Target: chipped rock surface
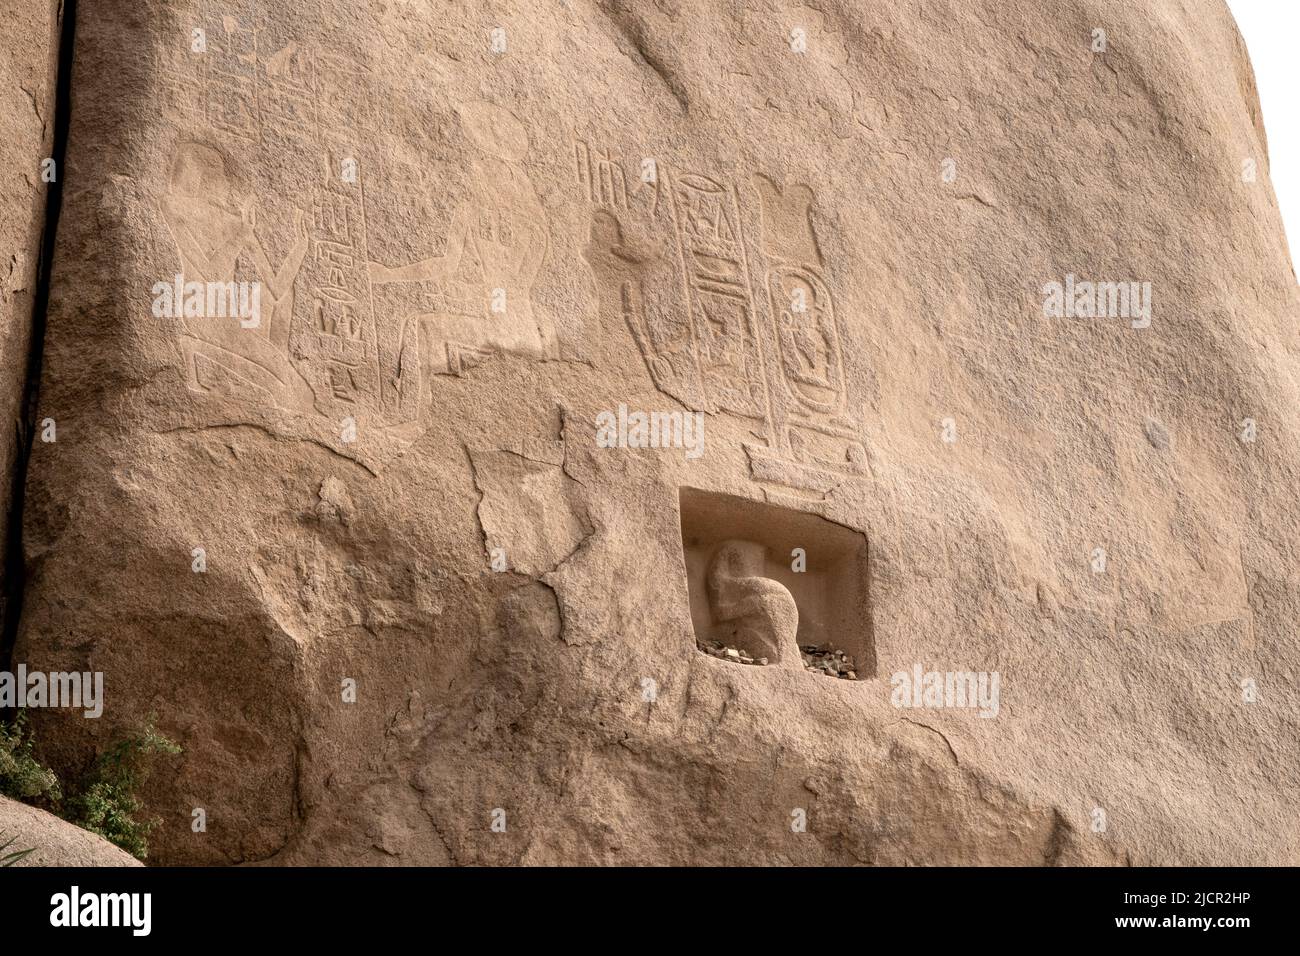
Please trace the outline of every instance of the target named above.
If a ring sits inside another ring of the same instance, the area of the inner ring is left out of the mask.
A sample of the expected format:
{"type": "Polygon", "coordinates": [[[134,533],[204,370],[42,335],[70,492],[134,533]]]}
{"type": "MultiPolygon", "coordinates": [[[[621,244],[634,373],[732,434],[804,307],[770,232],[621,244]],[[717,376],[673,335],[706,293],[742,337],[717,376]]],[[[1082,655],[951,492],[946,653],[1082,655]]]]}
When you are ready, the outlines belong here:
{"type": "Polygon", "coordinates": [[[105,716],[36,715],[42,750],[60,771],[77,767],[145,713],[185,749],[149,776],[151,862],[373,864],[1252,864],[1300,862],[1297,450],[1300,446],[1300,300],[1267,170],[1266,139],[1244,45],[1221,0],[823,0],[599,0],[421,3],[332,0],[98,0],[78,4],[68,186],[59,228],[37,416],[58,419],[58,443],[35,443],[24,512],[25,603],[15,658],[36,669],[104,672],[105,716]],[[1150,315],[1048,315],[1045,288],[1076,283],[1150,283],[1150,315]],[[999,676],[996,716],[948,704],[951,673],[999,676]],[[176,278],[228,288],[227,310],[167,306],[176,278]],[[834,658],[807,669],[800,645],[844,651],[856,680],[834,658]],[[938,673],[904,695],[899,679],[938,673]]]}

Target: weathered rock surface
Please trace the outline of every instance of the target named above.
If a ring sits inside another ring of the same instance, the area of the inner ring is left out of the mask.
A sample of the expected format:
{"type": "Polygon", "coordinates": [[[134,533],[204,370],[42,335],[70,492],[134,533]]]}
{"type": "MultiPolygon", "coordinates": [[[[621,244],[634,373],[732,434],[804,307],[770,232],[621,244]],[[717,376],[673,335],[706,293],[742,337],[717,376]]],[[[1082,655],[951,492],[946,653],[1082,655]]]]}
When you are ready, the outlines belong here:
{"type": "Polygon", "coordinates": [[[21,412],[28,369],[34,303],[44,234],[47,184],[42,161],[52,158],[60,3],[25,0],[0,0],[0,167],[0,576],[0,612],[11,588],[3,558],[8,539],[12,492],[25,433],[21,412]]]}
{"type": "Polygon", "coordinates": [[[0,845],[12,841],[5,854],[29,850],[33,851],[12,865],[17,866],[141,866],[140,861],[97,835],[75,826],[49,813],[0,796],[0,845]]]}
{"type": "Polygon", "coordinates": [[[81,766],[113,730],[151,712],[186,752],[151,777],[152,860],[167,863],[1300,863],[1297,439],[1300,392],[1296,285],[1270,185],[1262,120],[1244,47],[1221,0],[964,2],[611,0],[356,4],[347,0],[100,0],[79,5],[67,199],[59,234],[39,412],[59,420],[58,443],[37,445],[24,515],[28,586],[17,657],[33,668],[104,671],[105,718],[42,714],[38,736],[60,768],[81,766]],[[721,541],[762,544],[767,564],[737,634],[787,634],[789,600],[798,608],[799,643],[845,649],[858,680],[830,680],[796,667],[739,666],[698,651],[695,620],[721,619],[700,581],[721,541]],[[1045,317],[1044,286],[1065,280],[1151,282],[1153,320],[1045,317]],[[896,708],[891,677],[915,669],[999,673],[999,710],[896,708]],[[259,321],[152,315],[156,283],[260,281],[259,321]],[[676,412],[680,448],[603,447],[597,416],[676,412]],[[695,412],[704,415],[702,454],[685,439],[695,412]]]}

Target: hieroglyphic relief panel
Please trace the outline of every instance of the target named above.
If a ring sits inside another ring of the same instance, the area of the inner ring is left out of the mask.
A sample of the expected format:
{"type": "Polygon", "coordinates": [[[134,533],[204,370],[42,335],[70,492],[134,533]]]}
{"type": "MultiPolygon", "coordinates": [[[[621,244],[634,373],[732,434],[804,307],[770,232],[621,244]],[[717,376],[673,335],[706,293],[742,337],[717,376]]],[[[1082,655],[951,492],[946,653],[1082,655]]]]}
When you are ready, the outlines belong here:
{"type": "Polygon", "coordinates": [[[170,102],[188,117],[201,118],[204,124],[238,140],[255,143],[260,140],[260,110],[258,98],[256,10],[251,0],[234,0],[221,4],[208,2],[200,5],[199,14],[175,43],[165,49],[157,74],[170,102]]]}
{"type": "Polygon", "coordinates": [[[257,78],[257,35],[248,13],[241,19],[235,12],[243,13],[243,4],[234,4],[220,17],[220,28],[209,31],[207,40],[208,46],[202,62],[205,74],[207,120],[218,129],[251,142],[260,141],[261,121],[257,78]]]}
{"type": "Polygon", "coordinates": [[[163,219],[176,245],[181,282],[226,285],[249,281],[250,275],[263,286],[257,316],[206,316],[186,311],[179,334],[186,365],[188,385],[197,392],[218,391],[252,396],[289,408],[310,409],[313,398],[300,369],[290,360],[288,348],[296,281],[308,248],[307,226],[302,211],[294,210],[293,236],[287,253],[276,266],[258,228],[256,198],[232,171],[227,153],[204,142],[182,141],[176,146],[160,205],[163,219]]]}
{"type": "Polygon", "coordinates": [[[694,351],[706,392],[720,408],[750,418],[764,418],[766,411],[765,385],[750,277],[742,235],[739,201],[735,190],[702,175],[674,175],[671,184],[680,253],[690,304],[694,351]]]}
{"type": "Polygon", "coordinates": [[[575,141],[575,169],[580,198],[592,208],[592,245],[588,258],[601,281],[618,283],[618,307],[658,388],[693,408],[734,414],[761,422],[766,442],[746,444],[754,479],[824,496],[848,476],[865,474],[868,456],[860,437],[861,423],[851,409],[841,329],[811,216],[814,193],[805,185],[782,186],[759,174],[742,190],[720,178],[657,165],[652,183],[638,182],[632,190],[617,151],[575,141]],[[625,232],[642,234],[642,243],[653,248],[655,234],[675,248],[671,270],[655,252],[640,252],[625,232]],[[757,241],[746,231],[757,223],[757,241]],[[666,290],[680,286],[680,296],[666,290]]]}
{"type": "Polygon", "coordinates": [[[261,39],[265,53],[257,61],[256,85],[259,105],[259,129],[289,136],[312,137],[320,128],[317,105],[319,88],[316,73],[316,57],[297,40],[270,28],[261,39]]]}
{"type": "Polygon", "coordinates": [[[620,156],[578,140],[574,145],[575,175],[582,199],[594,211],[587,254],[590,266],[606,277],[605,282],[617,288],[616,310],[633,336],[657,388],[692,408],[714,411],[717,406],[704,391],[687,284],[682,280],[674,214],[664,175],[656,173],[649,182],[627,176],[620,156]]]}
{"type": "Polygon", "coordinates": [[[332,418],[364,415],[372,426],[398,425],[416,418],[420,375],[415,328],[401,316],[378,315],[374,300],[366,207],[364,143],[369,133],[368,69],[299,32],[312,29],[312,18],[288,18],[277,6],[253,0],[203,0],[182,43],[164,52],[157,74],[167,103],[189,129],[174,155],[171,185],[162,208],[188,281],[225,281],[238,269],[258,279],[268,293],[271,314],[253,331],[215,320],[187,321],[181,335],[192,389],[206,393],[225,380],[224,393],[244,393],[252,403],[332,418]],[[278,258],[269,251],[290,244],[288,256],[278,258]],[[286,151],[301,161],[285,164],[286,151]]]}
{"type": "MultiPolygon", "coordinates": [[[[768,265],[766,279],[772,327],[782,387],[772,386],[779,456],[792,465],[782,469],[796,486],[813,490],[825,480],[817,471],[826,468],[850,474],[863,474],[867,466],[866,449],[858,437],[862,424],[850,413],[841,332],[811,217],[814,194],[807,186],[792,185],[783,190],[766,176],[758,175],[753,180],[762,208],[762,249],[768,265]]],[[[752,462],[768,457],[764,449],[749,448],[752,462]]]]}
{"type": "Polygon", "coordinates": [[[327,152],[313,201],[312,249],[302,278],[307,290],[308,321],[299,325],[302,334],[294,341],[299,351],[311,359],[311,379],[318,402],[370,408],[380,401],[380,379],[373,307],[367,274],[368,250],[363,187],[359,167],[348,182],[339,174],[348,158],[327,152]]]}
{"type": "MultiPolygon", "coordinates": [[[[265,6],[251,0],[210,1],[199,4],[198,13],[184,36],[164,51],[157,73],[170,101],[188,116],[200,116],[210,128],[252,144],[262,143],[266,136],[316,138],[321,130],[321,90],[333,88],[317,78],[317,55],[288,27],[267,16],[265,6]]],[[[346,97],[349,87],[337,88],[346,97]]]]}
{"type": "Polygon", "coordinates": [[[614,251],[628,263],[620,294],[620,310],[640,349],[657,387],[693,407],[727,412],[762,421],[766,418],[766,388],[752,281],[744,239],[739,196],[735,187],[706,176],[658,167],[648,180],[637,176],[632,187],[619,155],[581,140],[574,144],[575,171],[582,198],[607,219],[592,230],[609,232],[606,246],[616,249],[622,245],[624,224],[659,237],[664,248],[671,248],[672,277],[665,276],[664,262],[630,261],[634,253],[614,251]]]}
{"type": "Polygon", "coordinates": [[[550,248],[548,217],[529,172],[530,143],[527,128],[508,109],[486,101],[473,101],[455,107],[467,154],[466,191],[454,204],[440,242],[426,258],[394,265],[370,262],[370,276],[383,312],[399,318],[402,328],[400,338],[406,359],[400,360],[404,380],[408,366],[418,367],[423,389],[435,375],[460,375],[494,355],[507,353],[534,358],[551,358],[559,354],[553,317],[533,296],[550,248]]]}

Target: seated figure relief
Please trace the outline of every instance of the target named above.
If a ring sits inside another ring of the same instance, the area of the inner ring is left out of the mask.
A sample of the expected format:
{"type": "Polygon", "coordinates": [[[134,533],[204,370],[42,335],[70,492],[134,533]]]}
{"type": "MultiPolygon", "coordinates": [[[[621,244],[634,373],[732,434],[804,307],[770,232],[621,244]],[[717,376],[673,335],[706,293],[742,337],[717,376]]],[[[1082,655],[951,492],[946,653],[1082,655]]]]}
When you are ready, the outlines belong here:
{"type": "Polygon", "coordinates": [[[553,323],[532,303],[532,291],[549,248],[545,211],[523,164],[529,148],[527,131],[509,112],[487,103],[475,103],[461,108],[462,127],[474,149],[470,176],[471,190],[455,209],[443,254],[395,268],[372,262],[368,271],[375,286],[399,283],[432,283],[434,308],[415,306],[419,330],[421,367],[433,371],[458,371],[450,357],[464,350],[501,351],[536,357],[553,357],[557,349],[553,323]]]}
{"type": "Polygon", "coordinates": [[[256,325],[244,326],[237,317],[185,317],[183,342],[190,388],[205,390],[211,382],[215,369],[265,390],[279,404],[305,411],[312,410],[315,398],[307,382],[290,361],[288,345],[296,279],[308,251],[309,227],[303,212],[294,210],[295,242],[279,269],[274,266],[257,234],[255,196],[239,194],[228,173],[224,157],[214,148],[192,142],[179,147],[169,176],[169,187],[161,203],[163,216],[179,250],[182,277],[186,283],[233,283],[241,255],[250,262],[267,293],[256,325]]]}

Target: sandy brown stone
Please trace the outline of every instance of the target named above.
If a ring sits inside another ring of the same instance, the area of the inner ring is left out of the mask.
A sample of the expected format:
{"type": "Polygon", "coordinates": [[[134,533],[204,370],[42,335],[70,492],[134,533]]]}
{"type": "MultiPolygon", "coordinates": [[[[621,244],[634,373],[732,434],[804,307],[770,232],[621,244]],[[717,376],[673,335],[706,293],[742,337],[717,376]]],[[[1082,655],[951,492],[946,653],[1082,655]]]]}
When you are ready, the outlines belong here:
{"type": "MultiPolygon", "coordinates": [[[[7,546],[12,490],[26,436],[22,407],[27,378],[33,316],[44,233],[48,176],[57,176],[57,169],[42,164],[52,157],[60,3],[28,0],[0,0],[0,178],[0,558],[7,546]]],[[[7,580],[7,567],[0,561],[0,572],[5,578],[0,589],[2,603],[16,584],[7,580]]]]}
{"type": "Polygon", "coordinates": [[[27,595],[18,655],[32,667],[104,671],[105,718],[41,714],[39,736],[57,766],[82,764],[113,730],[151,712],[185,751],[151,776],[152,859],[162,863],[1223,864],[1300,862],[1297,675],[1297,291],[1275,201],[1249,61],[1223,2],[825,0],[816,4],[655,0],[425,4],[339,0],[100,0],[80,5],[71,156],[39,400],[61,437],[36,449],[25,517],[27,595]],[[260,320],[153,316],[154,289],[182,272],[189,282],[260,281],[260,320]],[[1153,319],[1046,317],[1044,287],[1066,280],[1151,282],[1153,319]],[[895,707],[892,677],[914,671],[998,673],[999,709],[895,707]],[[795,666],[739,666],[697,650],[700,620],[728,625],[751,658],[780,646],[795,666]],[[854,659],[856,681],[808,673],[791,641],[844,648],[854,659]],[[671,447],[640,447],[637,415],[658,413],[671,447]],[[848,537],[802,534],[815,517],[848,537]],[[208,832],[191,832],[192,808],[207,809],[208,832]]]}
{"type": "Polygon", "coordinates": [[[2,855],[32,850],[12,865],[20,866],[141,866],[140,862],[108,841],[44,811],[0,796],[0,844],[10,844],[2,855]]]}

